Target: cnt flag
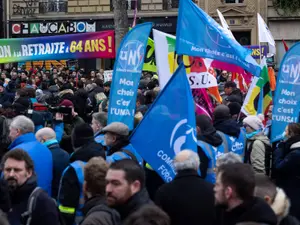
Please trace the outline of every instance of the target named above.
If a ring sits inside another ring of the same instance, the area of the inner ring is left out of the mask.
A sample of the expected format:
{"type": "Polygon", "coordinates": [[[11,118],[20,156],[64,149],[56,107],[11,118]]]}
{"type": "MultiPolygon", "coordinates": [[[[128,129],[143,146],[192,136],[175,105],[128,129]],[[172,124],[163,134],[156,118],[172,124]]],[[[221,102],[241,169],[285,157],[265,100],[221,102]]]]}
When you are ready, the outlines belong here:
{"type": "Polygon", "coordinates": [[[260,67],[251,55],[251,51],[245,48],[229,35],[228,31],[221,26],[213,19],[194,3],[190,0],[180,1],[177,25],[177,30],[176,51],[178,55],[187,55],[197,57],[208,58],[239,66],[256,76],[260,76],[260,67]]]}
{"type": "Polygon", "coordinates": [[[186,71],[182,62],[176,71],[150,108],[139,125],[134,131],[130,138],[130,142],[147,163],[167,182],[170,182],[176,174],[173,165],[173,159],[176,154],[185,149],[197,151],[196,138],[195,107],[189,83],[186,76],[186,71]],[[145,140],[145,134],[147,134],[147,138],[145,140]]]}
{"type": "Polygon", "coordinates": [[[262,70],[261,75],[259,78],[255,77],[254,78],[250,87],[242,108],[242,112],[246,115],[254,115],[261,114],[259,113],[265,114],[268,108],[272,102],[272,92],[270,86],[270,80],[268,74],[268,70],[266,60],[267,59],[263,58],[261,64],[262,70]]]}

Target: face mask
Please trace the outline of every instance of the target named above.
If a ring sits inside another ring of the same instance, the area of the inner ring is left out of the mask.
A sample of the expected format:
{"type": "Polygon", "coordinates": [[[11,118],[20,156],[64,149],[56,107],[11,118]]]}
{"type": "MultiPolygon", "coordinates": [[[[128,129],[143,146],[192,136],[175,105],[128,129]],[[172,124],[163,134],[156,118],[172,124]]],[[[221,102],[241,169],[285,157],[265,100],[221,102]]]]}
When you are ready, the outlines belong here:
{"type": "Polygon", "coordinates": [[[262,131],[260,130],[258,130],[251,133],[247,134],[246,133],[246,138],[249,139],[251,138],[260,132],[262,131]]]}

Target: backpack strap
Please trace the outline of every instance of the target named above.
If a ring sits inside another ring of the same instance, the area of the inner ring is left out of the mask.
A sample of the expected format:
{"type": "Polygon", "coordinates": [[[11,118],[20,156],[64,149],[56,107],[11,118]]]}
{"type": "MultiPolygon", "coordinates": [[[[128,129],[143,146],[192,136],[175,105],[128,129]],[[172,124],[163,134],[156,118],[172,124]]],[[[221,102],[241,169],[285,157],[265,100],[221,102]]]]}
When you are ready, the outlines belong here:
{"type": "Polygon", "coordinates": [[[110,208],[106,205],[104,204],[100,204],[102,205],[98,205],[94,207],[89,210],[85,217],[86,218],[90,215],[95,212],[104,212],[110,215],[113,223],[111,224],[116,225],[122,224],[121,223],[120,218],[118,214],[115,210],[110,208]]]}
{"type": "Polygon", "coordinates": [[[123,152],[127,154],[129,156],[130,156],[131,159],[138,163],[139,163],[136,156],[131,152],[130,151],[125,149],[121,149],[121,152],[123,152]]]}
{"type": "Polygon", "coordinates": [[[36,187],[32,192],[29,197],[28,199],[27,206],[27,211],[21,214],[21,217],[26,221],[26,225],[30,225],[31,223],[32,217],[32,213],[34,210],[36,206],[36,202],[38,197],[43,190],[39,187],[36,187]]]}

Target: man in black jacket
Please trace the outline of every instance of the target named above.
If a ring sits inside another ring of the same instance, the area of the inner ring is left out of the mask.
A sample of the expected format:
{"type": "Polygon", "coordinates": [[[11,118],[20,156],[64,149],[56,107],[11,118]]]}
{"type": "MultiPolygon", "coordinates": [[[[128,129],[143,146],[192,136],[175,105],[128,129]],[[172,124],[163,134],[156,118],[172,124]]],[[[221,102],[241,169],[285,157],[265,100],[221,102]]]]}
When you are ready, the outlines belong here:
{"type": "Polygon", "coordinates": [[[70,158],[70,165],[64,172],[61,179],[61,183],[60,190],[58,196],[59,209],[64,220],[66,225],[73,225],[74,221],[79,222],[83,218],[80,218],[80,214],[83,202],[82,195],[83,191],[82,188],[84,176],[83,175],[84,164],[90,160],[91,158],[100,156],[105,159],[105,152],[102,145],[95,142],[92,128],[87,124],[84,123],[77,126],[74,129],[71,136],[74,152],[70,158]],[[76,165],[80,165],[80,168],[76,167],[76,165]]]}
{"type": "Polygon", "coordinates": [[[84,183],[83,187],[85,202],[84,206],[82,210],[84,219],[80,225],[115,225],[116,222],[120,223],[119,214],[114,210],[110,208],[106,205],[105,190],[106,184],[105,177],[108,169],[108,165],[103,158],[99,157],[94,157],[87,163],[84,169],[84,183]]]}
{"type": "Polygon", "coordinates": [[[213,185],[203,180],[197,173],[199,166],[199,159],[198,154],[188,150],[185,150],[178,153],[173,162],[177,174],[174,180],[167,184],[165,184],[157,191],[156,196],[155,203],[163,209],[170,217],[172,225],[200,225],[198,224],[212,225],[215,220],[214,195],[213,185]]]}
{"type": "Polygon", "coordinates": [[[37,181],[36,177],[34,173],[34,164],[28,153],[27,153],[21,149],[14,149],[5,154],[2,160],[4,179],[7,181],[10,195],[11,206],[11,210],[7,213],[9,221],[11,225],[17,225],[26,224],[28,218],[31,217],[30,225],[59,225],[59,216],[57,208],[55,202],[48,196],[46,192],[41,191],[36,197],[35,203],[32,209],[32,214],[25,217],[20,215],[28,211],[28,201],[30,201],[30,196],[37,187],[37,181]]]}
{"type": "Polygon", "coordinates": [[[242,92],[237,88],[236,83],[232,81],[229,81],[225,83],[224,88],[225,94],[228,96],[235,96],[236,98],[236,100],[235,101],[239,103],[241,105],[243,105],[243,100],[244,100],[242,92]]]}
{"type": "Polygon", "coordinates": [[[57,198],[61,176],[63,172],[67,167],[69,164],[69,155],[65,150],[61,149],[57,140],[56,139],[56,135],[54,130],[50,128],[46,127],[39,130],[35,135],[37,140],[43,144],[48,147],[52,154],[53,165],[53,169],[52,190],[52,198],[57,199],[57,198]]]}
{"type": "Polygon", "coordinates": [[[139,164],[133,160],[129,159],[124,159],[112,163],[110,166],[106,176],[106,181],[107,183],[106,188],[107,204],[118,211],[121,217],[122,223],[133,213],[142,206],[146,204],[152,204],[152,202],[149,198],[147,191],[145,188],[145,176],[143,168],[139,164]]]}
{"type": "Polygon", "coordinates": [[[277,225],[277,218],[270,206],[262,199],[254,197],[255,179],[254,171],[250,165],[241,163],[236,163],[234,164],[228,164],[222,165],[218,168],[216,184],[214,188],[215,196],[215,201],[217,206],[217,220],[215,224],[220,225],[235,225],[239,223],[250,222],[271,225],[277,225]]]}

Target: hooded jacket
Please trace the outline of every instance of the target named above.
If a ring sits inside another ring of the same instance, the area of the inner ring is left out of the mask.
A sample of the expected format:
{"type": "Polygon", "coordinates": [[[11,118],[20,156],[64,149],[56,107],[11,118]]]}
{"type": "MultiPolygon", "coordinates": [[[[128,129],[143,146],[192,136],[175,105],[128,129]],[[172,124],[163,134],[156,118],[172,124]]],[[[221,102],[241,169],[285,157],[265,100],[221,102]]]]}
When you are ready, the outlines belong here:
{"type": "MultiPolygon", "coordinates": [[[[58,197],[59,204],[65,207],[74,209],[74,213],[65,213],[61,212],[62,217],[66,225],[73,225],[75,217],[75,210],[78,208],[80,193],[81,192],[78,179],[75,171],[72,167],[68,167],[63,176],[61,180],[61,184],[60,191],[58,197]]],[[[84,145],[79,148],[71,155],[70,159],[70,163],[78,161],[88,162],[91,158],[96,157],[103,157],[105,160],[105,153],[103,149],[101,144],[98,144],[93,141],[84,145]]]]}
{"type": "Polygon", "coordinates": [[[251,138],[247,140],[247,151],[251,150],[249,149],[252,143],[253,143],[252,148],[250,155],[250,161],[253,168],[255,172],[260,173],[266,173],[265,166],[265,151],[266,151],[264,143],[269,146],[271,146],[269,138],[261,132],[251,138]]]}
{"type": "Polygon", "coordinates": [[[243,95],[240,89],[237,88],[233,90],[229,96],[235,96],[238,101],[239,104],[242,105],[243,105],[243,95]]]}
{"type": "MultiPolygon", "coordinates": [[[[32,192],[37,186],[36,178],[34,175],[26,181],[26,183],[19,187],[14,191],[10,192],[10,196],[12,209],[7,213],[8,219],[11,225],[20,225],[25,223],[21,223],[21,214],[27,211],[27,205],[29,197],[32,192]]],[[[33,208],[32,219],[30,225],[59,225],[59,220],[58,211],[55,203],[45,192],[41,192],[38,196],[36,201],[36,205],[34,209],[33,208]]]]}
{"type": "Polygon", "coordinates": [[[52,174],[53,166],[52,155],[48,148],[36,140],[35,135],[32,133],[28,133],[20,136],[13,141],[9,147],[10,150],[17,149],[22,149],[28,153],[32,159],[34,163],[36,173],[38,178],[37,183],[38,181],[38,186],[42,188],[51,196],[52,176],[54,175],[52,174]]]}
{"type": "Polygon", "coordinates": [[[220,131],[227,135],[232,136],[238,138],[240,134],[240,127],[238,123],[235,120],[231,119],[218,119],[214,121],[214,126],[217,131],[220,131]]]}
{"type": "Polygon", "coordinates": [[[298,225],[300,224],[298,220],[294,217],[289,215],[290,206],[290,202],[288,198],[284,192],[281,188],[277,188],[277,192],[271,207],[276,215],[278,220],[278,225],[298,225]]]}
{"type": "Polygon", "coordinates": [[[273,211],[267,203],[263,200],[259,198],[253,197],[252,199],[246,202],[245,202],[229,211],[227,211],[222,208],[217,208],[217,221],[216,225],[235,225],[239,223],[248,222],[260,223],[266,225],[275,225],[277,224],[277,220],[276,216],[273,211]]]}

